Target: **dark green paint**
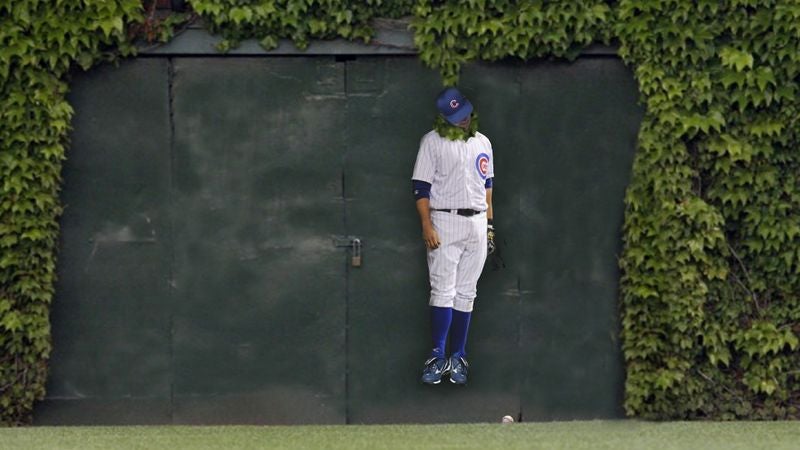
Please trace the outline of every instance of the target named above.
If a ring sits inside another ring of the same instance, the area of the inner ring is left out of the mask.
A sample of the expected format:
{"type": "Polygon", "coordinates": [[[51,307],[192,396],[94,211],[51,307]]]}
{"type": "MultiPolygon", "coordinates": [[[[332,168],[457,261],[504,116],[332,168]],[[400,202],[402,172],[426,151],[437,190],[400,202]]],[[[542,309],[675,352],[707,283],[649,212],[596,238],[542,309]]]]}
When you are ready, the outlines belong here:
{"type": "Polygon", "coordinates": [[[167,61],[152,59],[123,64],[117,69],[107,66],[75,77],[69,99],[76,107],[68,159],[64,162],[63,213],[61,220],[61,241],[58,264],[58,281],[51,315],[54,350],[51,357],[47,399],[37,410],[35,417],[38,423],[77,423],[126,422],[145,423],[169,417],[171,367],[170,340],[171,300],[169,286],[172,242],[169,204],[170,140],[167,61]],[[131,404],[146,404],[147,414],[137,414],[133,405],[129,411],[117,405],[130,398],[131,404]]]}
{"type": "Polygon", "coordinates": [[[616,254],[619,250],[623,199],[641,114],[632,77],[617,58],[585,57],[571,63],[471,65],[464,69],[461,86],[480,112],[482,130],[493,142],[497,177],[494,202],[504,269],[489,261],[480,282],[468,348],[472,367],[469,387],[423,386],[416,382],[428,348],[428,281],[418,219],[410,192],[410,179],[419,140],[433,123],[433,99],[440,89],[438,76],[411,57],[374,57],[337,62],[332,58],[201,58],[147,59],[88,74],[75,86],[75,150],[65,169],[65,199],[87,213],[65,214],[59,291],[54,312],[55,351],[50,396],[36,414],[40,423],[364,423],[494,421],[506,413],[532,420],[620,417],[623,371],[618,336],[616,254]],[[92,244],[85,238],[113,222],[147,233],[135,214],[149,205],[160,219],[159,239],[146,245],[115,244],[100,267],[85,270],[92,244]],[[336,239],[355,235],[363,240],[363,267],[350,268],[348,249],[335,247],[336,239]],[[148,366],[123,372],[90,354],[130,349],[117,357],[124,363],[148,366]],[[107,146],[117,144],[125,137],[111,163],[97,163],[107,146]],[[101,294],[117,299],[95,313],[89,300],[101,294]],[[121,105],[108,90],[127,90],[135,99],[121,105]],[[86,399],[66,388],[77,381],[85,384],[86,399]],[[84,329],[82,323],[115,323],[115,333],[97,324],[84,329]],[[97,184],[116,190],[110,196],[93,189],[97,184]],[[147,142],[146,159],[140,158],[143,135],[147,142]],[[91,125],[97,115],[108,122],[91,125]],[[82,370],[94,361],[94,372],[82,370]]]}
{"type": "Polygon", "coordinates": [[[345,355],[345,264],[343,251],[332,246],[333,236],[343,234],[341,164],[345,143],[341,132],[344,108],[344,67],[330,59],[177,59],[173,79],[175,139],[175,268],[174,369],[175,423],[235,422],[256,423],[343,423],[345,419],[344,397],[345,355]]]}
{"type": "Polygon", "coordinates": [[[585,58],[572,63],[537,64],[521,73],[521,97],[527,100],[519,105],[529,139],[514,139],[515,166],[520,178],[530,180],[519,185],[518,192],[520,219],[519,249],[524,255],[520,265],[523,317],[520,356],[526,362],[522,383],[522,413],[529,420],[607,417],[621,416],[623,366],[618,335],[617,286],[618,281],[617,256],[620,250],[624,190],[628,183],[634,147],[642,112],[636,105],[636,87],[626,68],[615,58],[585,58]]]}

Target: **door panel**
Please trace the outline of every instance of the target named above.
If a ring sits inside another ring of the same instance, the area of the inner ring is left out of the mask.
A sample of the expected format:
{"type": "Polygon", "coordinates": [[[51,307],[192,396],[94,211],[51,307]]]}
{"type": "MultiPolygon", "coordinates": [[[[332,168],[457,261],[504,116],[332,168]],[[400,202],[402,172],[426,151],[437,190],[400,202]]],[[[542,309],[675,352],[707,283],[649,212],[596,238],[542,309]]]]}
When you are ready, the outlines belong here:
{"type": "Polygon", "coordinates": [[[169,286],[171,236],[169,198],[170,141],[167,60],[124,61],[119,67],[104,66],[76,77],[68,98],[75,111],[72,124],[71,144],[62,171],[64,182],[61,200],[65,210],[60,220],[61,231],[56,293],[51,312],[53,350],[47,387],[47,399],[36,408],[36,424],[160,423],[169,420],[170,378],[170,316],[171,300],[169,286]]]}
{"type": "Polygon", "coordinates": [[[325,58],[287,59],[177,59],[173,84],[175,127],[175,315],[174,319],[175,423],[233,422],[240,423],[344,423],[345,329],[345,252],[333,246],[333,237],[343,233],[341,177],[343,97],[343,66],[325,58]]]}
{"type": "Polygon", "coordinates": [[[522,102],[518,110],[526,120],[516,137],[516,168],[523,183],[517,187],[520,209],[520,246],[524,255],[520,280],[524,321],[522,329],[520,355],[525,362],[521,412],[527,420],[537,420],[622,417],[623,364],[618,337],[617,287],[619,276],[616,261],[620,250],[624,191],[629,179],[636,139],[642,111],[636,104],[637,88],[629,72],[617,58],[583,58],[571,63],[557,62],[539,63],[521,72],[522,102]]]}

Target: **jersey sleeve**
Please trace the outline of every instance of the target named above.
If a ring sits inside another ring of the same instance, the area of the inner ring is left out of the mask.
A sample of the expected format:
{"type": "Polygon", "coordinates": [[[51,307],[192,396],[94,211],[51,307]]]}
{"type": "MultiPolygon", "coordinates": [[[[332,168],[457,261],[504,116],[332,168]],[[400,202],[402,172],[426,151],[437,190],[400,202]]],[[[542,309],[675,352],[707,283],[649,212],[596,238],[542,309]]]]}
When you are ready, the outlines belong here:
{"type": "Polygon", "coordinates": [[[494,168],[494,158],[492,145],[490,141],[487,137],[483,136],[487,146],[487,153],[489,156],[489,162],[487,175],[487,179],[492,179],[495,177],[494,168]]]}
{"type": "Polygon", "coordinates": [[[435,157],[430,140],[425,137],[422,138],[413,172],[412,179],[430,183],[432,184],[435,172],[435,157]]]}

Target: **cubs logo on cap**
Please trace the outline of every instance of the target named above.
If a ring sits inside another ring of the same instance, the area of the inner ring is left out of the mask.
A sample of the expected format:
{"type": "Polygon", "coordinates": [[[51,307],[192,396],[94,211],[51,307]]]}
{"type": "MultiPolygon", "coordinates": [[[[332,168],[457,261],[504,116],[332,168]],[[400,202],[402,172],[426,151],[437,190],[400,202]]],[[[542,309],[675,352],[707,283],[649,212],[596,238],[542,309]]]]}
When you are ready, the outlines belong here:
{"type": "Polygon", "coordinates": [[[467,98],[455,88],[451,87],[442,91],[437,98],[436,102],[439,113],[450,123],[455,125],[467,118],[473,112],[473,107],[467,98]]]}

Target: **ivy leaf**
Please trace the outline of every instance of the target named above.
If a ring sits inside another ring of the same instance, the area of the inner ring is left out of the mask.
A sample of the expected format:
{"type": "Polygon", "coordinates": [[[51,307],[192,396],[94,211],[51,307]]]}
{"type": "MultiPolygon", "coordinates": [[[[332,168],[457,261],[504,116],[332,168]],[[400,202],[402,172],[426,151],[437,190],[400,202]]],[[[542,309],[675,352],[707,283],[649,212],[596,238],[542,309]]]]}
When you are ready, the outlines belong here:
{"type": "Polygon", "coordinates": [[[725,47],[720,52],[720,56],[723,66],[733,68],[737,71],[740,72],[747,68],[752,68],[755,61],[751,53],[735,49],[731,47],[725,47]]]}
{"type": "Polygon", "coordinates": [[[764,90],[770,85],[775,86],[776,82],[774,74],[770,67],[763,67],[755,70],[755,79],[758,86],[760,90],[764,90]]]}
{"type": "Polygon", "coordinates": [[[94,58],[91,53],[87,52],[81,52],[77,58],[77,62],[83,70],[89,70],[93,64],[94,58]]]}
{"type": "Polygon", "coordinates": [[[244,7],[234,7],[229,13],[231,18],[236,25],[240,24],[243,22],[251,20],[253,16],[253,12],[250,8],[244,7]]]}
{"type": "Polygon", "coordinates": [[[102,29],[104,36],[109,37],[114,31],[122,33],[124,25],[121,17],[117,16],[113,16],[105,20],[99,21],[98,26],[102,29]]]}
{"type": "Polygon", "coordinates": [[[732,86],[739,88],[743,87],[746,83],[747,78],[744,73],[731,71],[726,71],[721,77],[721,81],[723,85],[726,89],[732,86]]]}
{"type": "Polygon", "coordinates": [[[7,312],[0,316],[0,327],[4,328],[8,331],[12,333],[22,329],[22,324],[19,313],[15,311],[10,311],[12,312],[7,312]]]}
{"type": "Polygon", "coordinates": [[[279,43],[275,36],[269,35],[264,37],[259,41],[259,45],[266,50],[271,50],[277,48],[279,43]]]}

